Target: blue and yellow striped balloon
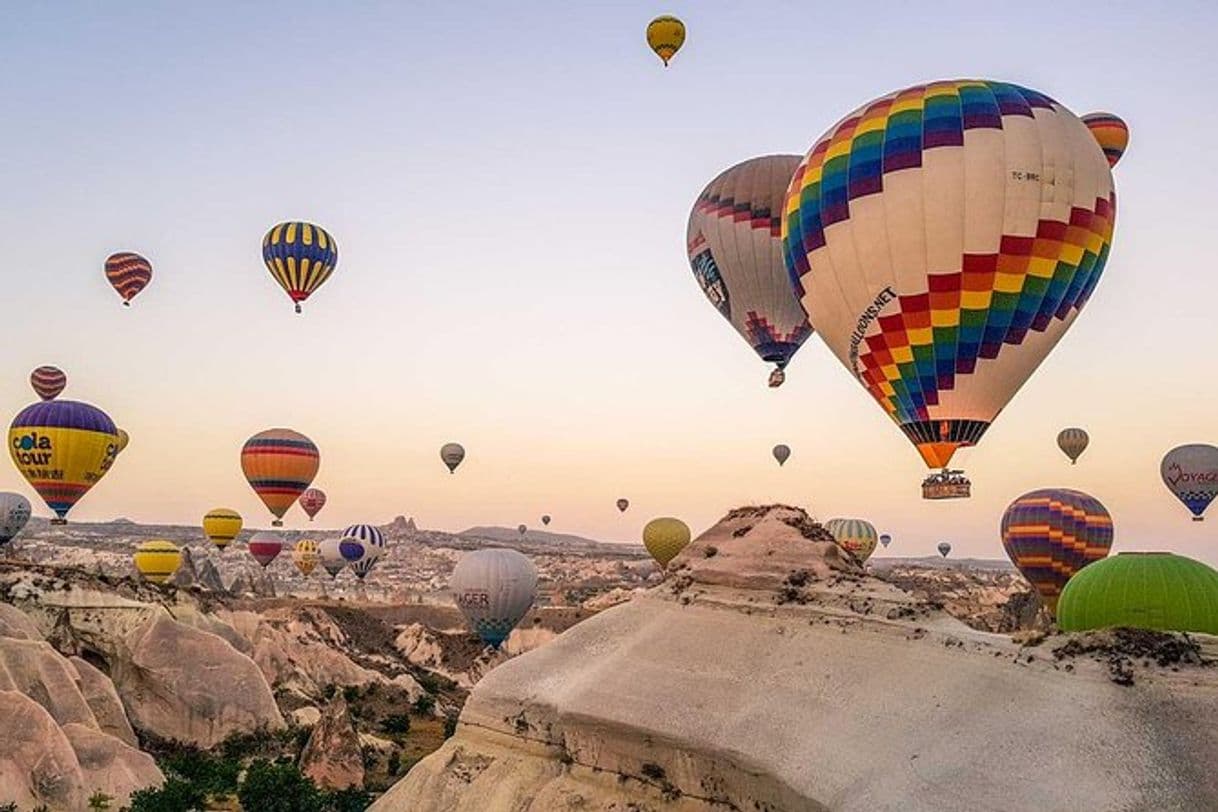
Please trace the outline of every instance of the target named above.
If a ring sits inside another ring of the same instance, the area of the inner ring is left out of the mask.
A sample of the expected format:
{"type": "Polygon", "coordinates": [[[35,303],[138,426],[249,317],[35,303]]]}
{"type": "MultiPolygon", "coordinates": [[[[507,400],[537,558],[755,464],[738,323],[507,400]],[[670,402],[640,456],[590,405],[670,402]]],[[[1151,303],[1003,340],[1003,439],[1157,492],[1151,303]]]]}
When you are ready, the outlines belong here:
{"type": "Polygon", "coordinates": [[[336,267],[338,259],[337,246],[332,236],[324,229],[314,224],[297,221],[279,223],[267,232],[263,242],[263,259],[268,269],[295,304],[296,313],[301,312],[301,303],[328,279],[336,267]]]}

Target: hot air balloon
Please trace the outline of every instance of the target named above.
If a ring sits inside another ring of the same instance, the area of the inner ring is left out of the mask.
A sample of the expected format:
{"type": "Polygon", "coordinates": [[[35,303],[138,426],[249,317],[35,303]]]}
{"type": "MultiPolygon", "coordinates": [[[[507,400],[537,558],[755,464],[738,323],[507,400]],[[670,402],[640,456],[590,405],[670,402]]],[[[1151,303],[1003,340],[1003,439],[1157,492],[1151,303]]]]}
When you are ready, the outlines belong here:
{"type": "Polygon", "coordinates": [[[624,513],[628,509],[629,505],[629,500],[621,498],[616,501],[616,505],[618,510],[624,513]]]}
{"type": "Polygon", "coordinates": [[[1078,428],[1067,428],[1058,433],[1057,440],[1058,446],[1067,456],[1071,460],[1072,464],[1076,464],[1077,460],[1089,444],[1089,436],[1085,430],[1078,428]]]}
{"type": "Polygon", "coordinates": [[[293,548],[292,559],[294,564],[300,573],[307,578],[321,561],[318,542],[308,539],[300,539],[293,548]]]}
{"type": "Polygon", "coordinates": [[[217,508],[209,511],[203,518],[202,527],[205,535],[216,547],[222,551],[234,540],[241,531],[243,526],[242,517],[235,511],[225,508],[217,508]]]}
{"type": "Polygon", "coordinates": [[[284,543],[282,537],[277,533],[266,531],[259,531],[252,536],[248,543],[248,548],[251,555],[264,569],[281,553],[284,543]]]}
{"type": "Polygon", "coordinates": [[[365,524],[347,526],[343,533],[342,541],[358,541],[362,548],[362,552],[358,558],[352,558],[346,553],[355,549],[349,545],[343,555],[353,564],[369,559],[378,559],[384,552],[386,548],[386,542],[382,533],[377,527],[365,524]]]}
{"type": "Polygon", "coordinates": [[[316,488],[309,488],[301,494],[298,500],[302,508],[311,521],[326,503],[326,496],[324,492],[316,488]]]}
{"type": "Polygon", "coordinates": [[[681,520],[670,517],[662,517],[651,520],[644,528],[642,535],[644,546],[662,568],[666,568],[669,562],[689,544],[691,539],[691,529],[681,520]]]}
{"type": "Polygon", "coordinates": [[[242,470],[251,486],[274,516],[273,526],[282,526],[282,517],[308,487],[318,471],[320,459],[318,448],[304,435],[289,429],[277,428],[260,432],[245,442],[241,454],[242,470]]]}
{"type": "Polygon", "coordinates": [[[118,428],[117,433],[118,438],[116,454],[122,452],[129,445],[130,437],[128,433],[124,429],[118,428]]]}
{"type": "Polygon", "coordinates": [[[340,571],[350,563],[343,555],[341,549],[341,539],[335,538],[330,538],[320,542],[319,547],[320,564],[332,578],[336,578],[340,571]]]}
{"type": "Polygon", "coordinates": [[[881,534],[879,537],[879,542],[884,548],[888,547],[892,540],[891,536],[888,534],[881,534]]]}
{"type": "Polygon", "coordinates": [[[1086,566],[1105,557],[1111,548],[1114,533],[1112,519],[1105,507],[1094,497],[1077,490],[1050,488],[1032,491],[1021,496],[1009,505],[1001,520],[1001,537],[1008,557],[1037,591],[1050,611],[1054,611],[1061,591],[1072,576],[1086,566]]]}
{"type": "Polygon", "coordinates": [[[23,409],[12,422],[9,432],[9,451],[16,467],[56,515],[53,524],[65,524],[67,513],[110,469],[117,454],[118,434],[113,422],[105,413],[90,404],[58,399],[34,404],[23,409]]]}
{"type": "Polygon", "coordinates": [[[1198,561],[1164,552],[1123,552],[1088,567],[1069,580],[1062,592],[1057,607],[1057,622],[1063,631],[1071,632],[1117,627],[1152,629],[1167,631],[1218,634],[1218,571],[1198,561]]]}
{"type": "Polygon", "coordinates": [[[354,564],[363,560],[368,552],[368,546],[361,538],[343,536],[338,541],[338,546],[339,552],[343,559],[349,564],[354,564]]]}
{"type": "Polygon", "coordinates": [[[784,444],[778,444],[773,447],[772,454],[775,459],[781,467],[790,456],[791,452],[789,447],[784,444]]]}
{"type": "Polygon", "coordinates": [[[144,579],[155,584],[165,584],[181,565],[182,554],[178,546],[168,540],[152,540],[140,544],[133,556],[134,566],[144,579]]]}
{"type": "Polygon", "coordinates": [[[379,560],[380,555],[371,555],[351,564],[350,566],[353,572],[360,581],[363,581],[379,560]]]}
{"type": "Polygon", "coordinates": [[[889,94],[847,116],[816,143],[795,172],[786,198],[782,232],[787,266],[803,308],[829,347],[913,443],[929,467],[946,468],[956,448],[977,444],[992,421],[1067,330],[1094,291],[1108,257],[1116,212],[1112,172],[1090,129],[1069,110],[1040,93],[999,81],[939,81],[889,94]]]}
{"type": "Polygon", "coordinates": [[[129,306],[132,299],[148,285],[152,277],[152,267],[149,261],[141,255],[131,252],[119,252],[111,255],[106,259],[104,269],[107,279],[122,298],[124,306],[129,306]]]}
{"type": "Polygon", "coordinates": [[[41,400],[50,400],[56,398],[66,387],[67,379],[66,374],[55,366],[43,365],[33,370],[30,376],[30,382],[32,387],[41,400]]]}
{"type": "Polygon", "coordinates": [[[527,533],[527,526],[524,524],[520,524],[517,529],[519,534],[523,536],[527,533]]]}
{"type": "Polygon", "coordinates": [[[0,546],[8,543],[22,530],[27,523],[31,515],[31,507],[29,502],[23,495],[10,492],[0,492],[0,546]]]}
{"type": "Polygon", "coordinates": [[[1161,476],[1166,486],[1193,514],[1193,521],[1203,521],[1203,513],[1218,494],[1218,448],[1205,444],[1190,444],[1177,447],[1167,453],[1161,463],[1161,476]]]}
{"type": "Polygon", "coordinates": [[[548,526],[551,521],[551,516],[547,514],[541,517],[541,521],[544,526],[548,526]]]}
{"type": "Polygon", "coordinates": [[[812,334],[812,328],[794,293],[784,264],[783,245],[780,236],[782,204],[791,176],[801,159],[797,155],[775,155],[751,159],[728,169],[712,180],[695,201],[687,226],[687,255],[696,281],[710,302],[765,362],[775,364],[778,377],[770,386],[780,385],[785,378],[784,369],[806,339],[812,334]]]}
{"type": "Polygon", "coordinates": [[[295,304],[296,313],[301,313],[301,304],[332,275],[338,260],[337,246],[332,236],[322,227],[306,222],[291,221],[278,224],[270,229],[264,238],[262,249],[263,259],[269,271],[295,304]]]}
{"type": "Polygon", "coordinates": [[[937,549],[940,555],[944,558],[948,556],[951,551],[952,547],[951,543],[945,542],[941,542],[937,545],[937,549]]]}
{"type": "Polygon", "coordinates": [[[861,519],[835,518],[824,523],[824,527],[834,538],[841,547],[856,556],[860,562],[865,562],[873,553],[878,541],[878,536],[875,528],[870,522],[861,519]]]}
{"type": "Polygon", "coordinates": [[[528,557],[514,550],[506,549],[485,549],[464,554],[453,570],[449,585],[455,601],[475,633],[488,645],[498,648],[533,604],[537,587],[537,571],[528,557]]]}
{"type": "Polygon", "coordinates": [[[445,443],[440,450],[440,457],[451,473],[455,473],[455,469],[460,465],[465,456],[465,450],[459,443],[445,443]]]}
{"type": "Polygon", "coordinates": [[[682,21],[675,17],[666,15],[654,18],[648,25],[646,31],[646,39],[649,46],[662,60],[666,67],[669,62],[684,43],[686,34],[685,27],[682,21]]]}
{"type": "Polygon", "coordinates": [[[1085,115],[1081,118],[1100,145],[1110,166],[1114,167],[1123,155],[1128,145],[1129,137],[1129,131],[1125,122],[1117,116],[1107,113],[1098,112],[1085,115]]]}

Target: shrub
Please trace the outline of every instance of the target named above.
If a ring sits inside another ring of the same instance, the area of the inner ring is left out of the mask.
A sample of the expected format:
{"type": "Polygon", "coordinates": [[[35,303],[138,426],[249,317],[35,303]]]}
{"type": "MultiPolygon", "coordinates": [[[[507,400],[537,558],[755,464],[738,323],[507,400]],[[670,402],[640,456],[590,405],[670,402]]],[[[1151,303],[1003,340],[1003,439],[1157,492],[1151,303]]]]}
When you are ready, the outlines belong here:
{"type": "Polygon", "coordinates": [[[360,698],[361,694],[360,688],[357,686],[347,686],[343,688],[343,695],[348,704],[353,703],[360,698]]]}
{"type": "Polygon", "coordinates": [[[180,751],[162,757],[158,765],[166,774],[181,778],[209,795],[224,795],[236,792],[241,765],[238,759],[215,755],[187,746],[180,751]]]}
{"type": "Polygon", "coordinates": [[[328,812],[364,812],[371,803],[371,799],[368,793],[360,789],[349,788],[344,790],[334,791],[326,794],[324,801],[324,809],[328,812]]]}
{"type": "MultiPolygon", "coordinates": [[[[401,753],[395,750],[388,758],[387,763],[387,772],[389,776],[397,776],[401,768],[401,753]]],[[[1,808],[0,812],[5,812],[1,808]]],[[[15,808],[12,812],[16,812],[15,808]]]]}
{"type": "Polygon", "coordinates": [[[242,809],[260,812],[324,812],[326,808],[323,795],[308,778],[303,775],[295,765],[286,763],[272,763],[259,758],[251,763],[237,793],[242,809]]]}
{"type": "Polygon", "coordinates": [[[105,812],[110,809],[114,797],[107,794],[98,789],[88,798],[88,809],[98,812],[105,812]]]}
{"type": "Polygon", "coordinates": [[[385,717],[380,723],[381,730],[390,734],[406,735],[410,729],[410,717],[406,714],[396,713],[385,717]]]}
{"type": "Polygon", "coordinates": [[[9,802],[0,804],[0,812],[19,812],[17,806],[15,802],[9,802]]]}
{"type": "Polygon", "coordinates": [[[454,714],[448,714],[445,719],[443,731],[445,739],[452,737],[456,731],[458,720],[458,716],[454,714]]]}
{"type": "Polygon", "coordinates": [[[125,812],[202,812],[206,807],[206,796],[203,791],[178,778],[170,777],[160,788],[139,790],[132,794],[130,805],[125,812]]]}
{"type": "Polygon", "coordinates": [[[431,694],[424,693],[418,697],[412,705],[412,709],[415,714],[421,716],[429,715],[434,709],[436,702],[435,698],[431,694]]]}

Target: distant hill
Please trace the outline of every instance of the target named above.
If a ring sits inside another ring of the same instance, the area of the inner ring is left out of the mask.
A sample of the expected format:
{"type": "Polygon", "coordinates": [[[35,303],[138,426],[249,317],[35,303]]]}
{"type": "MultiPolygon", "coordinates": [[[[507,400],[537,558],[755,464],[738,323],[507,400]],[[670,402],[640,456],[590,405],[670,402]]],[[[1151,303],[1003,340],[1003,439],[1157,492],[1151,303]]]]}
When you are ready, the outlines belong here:
{"type": "Polygon", "coordinates": [[[872,569],[881,570],[904,566],[945,569],[964,569],[990,571],[1003,571],[1015,569],[1008,559],[989,559],[962,557],[941,558],[938,554],[918,557],[890,557],[872,556],[867,563],[872,569]]]}
{"type": "Polygon", "coordinates": [[[524,544],[531,547],[547,545],[566,550],[617,552],[637,549],[640,545],[595,540],[572,534],[557,533],[531,528],[522,536],[516,528],[492,526],[477,526],[465,530],[455,535],[464,538],[493,540],[505,545],[516,547],[524,544]]]}

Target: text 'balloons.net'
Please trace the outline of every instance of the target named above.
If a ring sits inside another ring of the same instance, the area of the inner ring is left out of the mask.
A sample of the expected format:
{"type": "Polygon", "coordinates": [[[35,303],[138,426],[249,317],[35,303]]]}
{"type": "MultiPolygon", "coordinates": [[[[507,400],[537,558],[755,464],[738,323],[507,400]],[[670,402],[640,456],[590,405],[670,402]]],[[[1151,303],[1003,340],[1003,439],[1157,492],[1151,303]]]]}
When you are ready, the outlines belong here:
{"type": "Polygon", "coordinates": [[[514,550],[504,549],[485,549],[464,554],[454,568],[449,584],[451,593],[473,631],[488,645],[498,648],[533,604],[536,597],[538,576],[536,569],[528,557],[514,550]]]}
{"type": "Polygon", "coordinates": [[[320,456],[316,445],[304,435],[290,429],[276,428],[260,432],[246,441],[241,452],[241,466],[247,481],[275,518],[273,526],[281,526],[283,516],[309,486],[316,475],[320,464],[320,456]]]}
{"type": "Polygon", "coordinates": [[[913,443],[929,467],[946,468],[956,448],[977,444],[992,421],[1063,335],[1091,296],[1108,258],[1115,217],[1115,193],[1110,165],[1092,132],[1073,112],[1039,92],[1002,82],[963,80],[921,84],[874,100],[847,116],[816,142],[794,174],[785,202],[782,231],[787,267],[804,309],[827,345],[913,443]]]}

